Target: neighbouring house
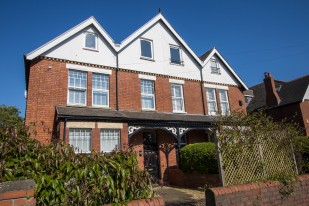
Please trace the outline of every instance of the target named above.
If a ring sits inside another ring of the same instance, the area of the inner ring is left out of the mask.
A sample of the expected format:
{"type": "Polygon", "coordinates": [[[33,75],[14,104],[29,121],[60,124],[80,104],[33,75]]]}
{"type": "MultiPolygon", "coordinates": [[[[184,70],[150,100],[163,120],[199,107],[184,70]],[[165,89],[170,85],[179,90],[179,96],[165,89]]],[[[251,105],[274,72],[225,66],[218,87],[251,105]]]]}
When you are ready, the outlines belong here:
{"type": "Polygon", "coordinates": [[[260,109],[264,109],[275,119],[273,120],[279,121],[286,118],[289,121],[293,121],[298,123],[303,129],[303,134],[309,136],[309,75],[304,76],[287,82],[276,80],[273,77],[270,73],[265,73],[264,83],[259,84],[252,87],[248,91],[253,90],[254,98],[250,102],[247,107],[248,112],[252,112],[260,109]]]}
{"type": "Polygon", "coordinates": [[[93,16],[28,54],[24,56],[27,94],[26,125],[30,125],[34,130],[32,136],[44,144],[48,144],[53,139],[61,139],[77,148],[76,152],[88,153],[92,150],[109,152],[116,148],[123,149],[130,147],[137,153],[140,169],[147,169],[154,178],[168,180],[167,168],[178,166],[179,148],[187,144],[199,142],[210,141],[212,137],[211,128],[216,116],[220,113],[224,115],[232,111],[246,111],[243,92],[248,88],[231,67],[214,47],[199,58],[179,35],[165,18],[160,13],[117,45],[93,16]]]}

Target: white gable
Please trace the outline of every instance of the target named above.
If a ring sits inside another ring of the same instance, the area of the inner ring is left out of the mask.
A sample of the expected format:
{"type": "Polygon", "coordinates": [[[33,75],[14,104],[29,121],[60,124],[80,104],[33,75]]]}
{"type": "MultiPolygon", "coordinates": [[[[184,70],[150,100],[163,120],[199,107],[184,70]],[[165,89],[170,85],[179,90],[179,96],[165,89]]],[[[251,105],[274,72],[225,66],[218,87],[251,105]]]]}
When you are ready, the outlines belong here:
{"type": "Polygon", "coordinates": [[[158,21],[141,33],[129,42],[125,43],[126,39],[122,44],[126,44],[125,47],[121,46],[121,49],[119,55],[119,67],[122,68],[145,72],[167,75],[178,77],[187,78],[196,80],[200,80],[200,73],[199,69],[201,66],[187,49],[181,42],[170,30],[163,21],[158,21]],[[152,42],[153,56],[153,60],[146,60],[141,58],[141,44],[140,42],[141,38],[151,40],[152,42]],[[171,45],[179,47],[181,52],[182,65],[172,64],[170,61],[170,47],[171,45]]]}
{"type": "Polygon", "coordinates": [[[94,26],[89,26],[70,37],[44,53],[41,55],[44,56],[75,61],[95,64],[107,66],[116,67],[116,53],[114,49],[110,45],[107,41],[94,26]],[[97,34],[97,51],[89,50],[84,48],[85,36],[85,31],[97,34]]]}
{"type": "Polygon", "coordinates": [[[218,83],[234,85],[241,86],[248,90],[248,88],[235,72],[231,67],[224,59],[216,49],[214,48],[205,60],[204,59],[202,72],[204,81],[218,83]],[[220,72],[220,74],[212,73],[211,70],[211,59],[214,58],[218,64],[220,72]]]}

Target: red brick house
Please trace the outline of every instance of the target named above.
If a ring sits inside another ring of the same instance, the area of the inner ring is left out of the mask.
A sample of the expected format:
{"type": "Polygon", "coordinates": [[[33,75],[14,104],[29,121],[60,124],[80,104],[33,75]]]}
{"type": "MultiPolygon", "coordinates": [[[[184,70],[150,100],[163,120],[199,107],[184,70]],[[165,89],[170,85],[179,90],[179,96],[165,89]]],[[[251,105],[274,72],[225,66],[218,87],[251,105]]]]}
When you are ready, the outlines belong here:
{"type": "Polygon", "coordinates": [[[273,77],[270,73],[265,73],[264,83],[259,84],[252,87],[249,89],[253,90],[254,97],[248,105],[247,109],[249,113],[250,112],[255,111],[259,109],[266,109],[267,113],[271,115],[275,120],[279,121],[285,118],[292,121],[296,122],[302,127],[304,135],[309,136],[309,75],[304,76],[287,82],[276,80],[273,77]]]}
{"type": "Polygon", "coordinates": [[[219,113],[227,114],[231,111],[246,111],[243,93],[248,88],[216,49],[212,49],[199,58],[179,35],[162,15],[158,14],[118,45],[92,16],[88,19],[25,56],[25,65],[27,94],[26,125],[32,125],[36,132],[32,134],[34,138],[46,144],[54,138],[59,138],[79,149],[75,152],[89,152],[93,150],[108,152],[116,148],[124,149],[129,146],[136,151],[140,167],[149,171],[154,177],[166,179],[166,168],[176,166],[180,147],[184,145],[197,142],[210,141],[212,136],[211,129],[211,124],[219,113]]]}

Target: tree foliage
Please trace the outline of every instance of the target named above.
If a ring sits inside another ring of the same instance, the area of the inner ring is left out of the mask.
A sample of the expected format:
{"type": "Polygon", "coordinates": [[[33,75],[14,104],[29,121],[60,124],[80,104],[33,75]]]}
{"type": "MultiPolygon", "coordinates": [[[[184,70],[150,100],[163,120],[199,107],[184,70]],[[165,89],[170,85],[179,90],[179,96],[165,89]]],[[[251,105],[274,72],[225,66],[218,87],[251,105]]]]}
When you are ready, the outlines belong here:
{"type": "Polygon", "coordinates": [[[75,154],[73,148],[60,142],[55,142],[47,146],[43,146],[37,141],[29,137],[27,130],[23,127],[18,128],[1,124],[0,130],[0,182],[24,179],[34,179],[36,183],[35,194],[38,205],[102,205],[108,203],[123,203],[135,199],[150,198],[153,194],[150,177],[147,172],[141,171],[138,167],[136,156],[132,151],[114,151],[107,155],[95,152],[94,151],[90,154],[75,154]]]}
{"type": "Polygon", "coordinates": [[[19,116],[20,112],[16,107],[10,106],[0,105],[0,126],[9,125],[17,127],[21,126],[23,123],[23,118],[19,116]]]}

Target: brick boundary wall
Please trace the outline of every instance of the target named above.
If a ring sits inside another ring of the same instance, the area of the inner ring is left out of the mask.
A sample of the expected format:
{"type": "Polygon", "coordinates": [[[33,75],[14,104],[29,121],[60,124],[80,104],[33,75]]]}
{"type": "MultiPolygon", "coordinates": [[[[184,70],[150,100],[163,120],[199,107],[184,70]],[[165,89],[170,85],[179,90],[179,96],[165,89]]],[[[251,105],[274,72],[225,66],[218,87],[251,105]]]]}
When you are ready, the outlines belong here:
{"type": "Polygon", "coordinates": [[[206,192],[206,205],[209,206],[226,206],[224,205],[233,206],[239,205],[246,206],[244,205],[267,206],[300,206],[309,205],[309,175],[303,175],[298,177],[298,179],[293,185],[295,191],[291,194],[283,195],[278,191],[284,186],[277,181],[271,181],[255,183],[222,187],[208,189],[206,192]]]}
{"type": "Polygon", "coordinates": [[[169,169],[169,184],[175,186],[192,188],[207,187],[216,187],[221,186],[220,179],[218,174],[209,174],[189,173],[184,173],[181,169],[175,168],[171,169],[169,169]]]}
{"type": "Polygon", "coordinates": [[[19,180],[15,181],[11,181],[0,183],[0,205],[3,206],[34,206],[36,205],[36,201],[34,197],[34,192],[35,182],[32,180],[19,180]]]}

